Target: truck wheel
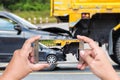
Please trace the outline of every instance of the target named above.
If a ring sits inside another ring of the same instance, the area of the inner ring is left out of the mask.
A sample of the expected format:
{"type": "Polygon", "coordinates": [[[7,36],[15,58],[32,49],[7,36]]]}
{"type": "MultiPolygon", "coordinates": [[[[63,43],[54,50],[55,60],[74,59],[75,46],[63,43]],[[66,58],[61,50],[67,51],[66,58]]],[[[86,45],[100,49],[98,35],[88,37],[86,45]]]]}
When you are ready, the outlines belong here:
{"type": "Polygon", "coordinates": [[[119,63],[114,54],[112,55],[110,55],[110,57],[114,62],[118,64],[119,63]]]}
{"type": "Polygon", "coordinates": [[[114,53],[111,57],[116,63],[120,65],[120,35],[119,37],[116,41],[114,45],[114,50],[113,48],[114,52],[114,53]]]}

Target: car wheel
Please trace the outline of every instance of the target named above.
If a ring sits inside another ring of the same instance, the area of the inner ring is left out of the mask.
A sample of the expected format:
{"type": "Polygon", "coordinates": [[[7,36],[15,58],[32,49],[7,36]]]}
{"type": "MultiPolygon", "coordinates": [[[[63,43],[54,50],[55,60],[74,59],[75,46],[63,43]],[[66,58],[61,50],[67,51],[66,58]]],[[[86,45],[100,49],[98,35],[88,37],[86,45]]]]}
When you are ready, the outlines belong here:
{"type": "Polygon", "coordinates": [[[48,67],[47,70],[51,70],[51,71],[55,69],[57,65],[58,64],[54,64],[57,62],[57,57],[54,55],[48,55],[47,58],[47,63],[51,64],[50,65],[49,69],[48,67]]]}
{"type": "Polygon", "coordinates": [[[57,62],[57,57],[54,55],[48,55],[47,58],[47,62],[51,64],[53,64],[57,62]]]}

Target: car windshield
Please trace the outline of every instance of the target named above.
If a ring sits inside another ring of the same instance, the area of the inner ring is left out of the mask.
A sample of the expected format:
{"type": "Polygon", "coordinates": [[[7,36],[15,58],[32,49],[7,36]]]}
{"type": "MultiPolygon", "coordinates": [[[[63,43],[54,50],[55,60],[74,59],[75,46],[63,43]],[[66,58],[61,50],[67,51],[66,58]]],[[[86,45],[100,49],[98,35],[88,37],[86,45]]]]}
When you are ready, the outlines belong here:
{"type": "Polygon", "coordinates": [[[26,26],[28,27],[26,28],[37,29],[37,27],[24,19],[18,16],[11,13],[8,13],[11,15],[18,21],[25,25],[26,26]]]}

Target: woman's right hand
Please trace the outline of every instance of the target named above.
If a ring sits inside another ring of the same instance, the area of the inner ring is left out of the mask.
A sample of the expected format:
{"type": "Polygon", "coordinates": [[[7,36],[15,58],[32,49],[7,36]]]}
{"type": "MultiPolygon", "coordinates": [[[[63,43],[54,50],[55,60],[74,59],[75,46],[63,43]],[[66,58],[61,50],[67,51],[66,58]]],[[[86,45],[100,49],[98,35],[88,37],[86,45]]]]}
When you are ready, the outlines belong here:
{"type": "Polygon", "coordinates": [[[87,37],[83,36],[77,36],[78,39],[83,41],[87,43],[89,44],[87,45],[89,45],[91,49],[86,50],[82,51],[80,51],[80,55],[83,60],[83,63],[79,64],[78,63],[78,68],[81,69],[85,69],[85,67],[89,66],[92,72],[101,79],[104,80],[119,80],[119,78],[117,74],[110,63],[106,55],[106,53],[101,49],[103,48],[101,48],[91,39],[87,37]]]}

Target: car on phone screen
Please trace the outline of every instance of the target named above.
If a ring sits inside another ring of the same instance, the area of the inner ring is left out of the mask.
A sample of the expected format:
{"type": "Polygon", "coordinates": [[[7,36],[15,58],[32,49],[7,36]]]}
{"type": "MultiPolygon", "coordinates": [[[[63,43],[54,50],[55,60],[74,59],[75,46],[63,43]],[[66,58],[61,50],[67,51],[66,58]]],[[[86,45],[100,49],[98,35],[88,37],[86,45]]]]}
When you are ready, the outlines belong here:
{"type": "Polygon", "coordinates": [[[49,32],[41,30],[38,30],[36,26],[27,21],[20,17],[12,13],[8,12],[0,12],[0,62],[9,62],[12,56],[14,51],[17,49],[21,48],[25,40],[31,37],[36,35],[40,35],[41,37],[41,39],[66,39],[67,37],[62,35],[56,34],[49,32]]]}
{"type": "Polygon", "coordinates": [[[66,61],[66,56],[63,52],[62,49],[56,48],[51,48],[41,43],[39,43],[39,61],[45,61],[50,64],[52,64],[50,68],[47,70],[54,70],[55,69],[57,65],[56,62],[59,61],[66,61]]]}

